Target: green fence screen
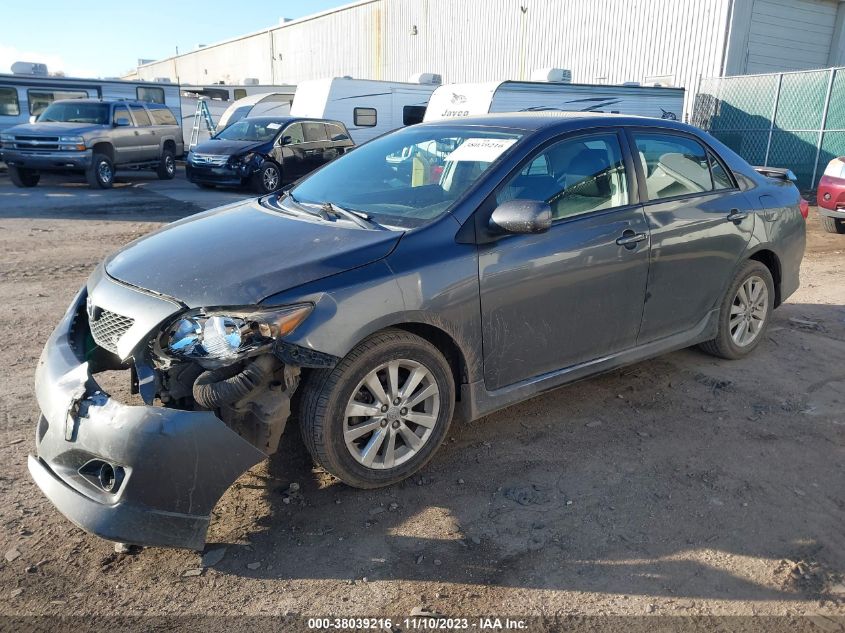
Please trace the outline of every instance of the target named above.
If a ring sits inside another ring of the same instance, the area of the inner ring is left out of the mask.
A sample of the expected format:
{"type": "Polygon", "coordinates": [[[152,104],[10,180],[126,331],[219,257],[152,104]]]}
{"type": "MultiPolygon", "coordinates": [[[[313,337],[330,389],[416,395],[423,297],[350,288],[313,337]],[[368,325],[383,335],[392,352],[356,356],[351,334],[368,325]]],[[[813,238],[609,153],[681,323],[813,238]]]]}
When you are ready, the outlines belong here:
{"type": "Polygon", "coordinates": [[[694,104],[692,123],[708,131],[754,165],[791,168],[796,175],[800,189],[814,189],[828,162],[835,157],[845,155],[845,67],[813,71],[702,79],[694,104]]]}

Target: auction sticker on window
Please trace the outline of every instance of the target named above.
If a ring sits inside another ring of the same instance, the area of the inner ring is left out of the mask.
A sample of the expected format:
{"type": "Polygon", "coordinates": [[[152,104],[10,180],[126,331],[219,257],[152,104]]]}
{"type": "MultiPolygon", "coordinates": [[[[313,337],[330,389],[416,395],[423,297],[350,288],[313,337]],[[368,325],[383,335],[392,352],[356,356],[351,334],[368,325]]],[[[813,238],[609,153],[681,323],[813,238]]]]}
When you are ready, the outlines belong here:
{"type": "Polygon", "coordinates": [[[517,139],[475,138],[469,138],[446,157],[447,161],[493,162],[502,154],[515,143],[517,139]]]}
{"type": "Polygon", "coordinates": [[[268,123],[266,127],[269,129],[274,129],[272,130],[278,129],[281,127],[281,123],[272,122],[268,123]]]}

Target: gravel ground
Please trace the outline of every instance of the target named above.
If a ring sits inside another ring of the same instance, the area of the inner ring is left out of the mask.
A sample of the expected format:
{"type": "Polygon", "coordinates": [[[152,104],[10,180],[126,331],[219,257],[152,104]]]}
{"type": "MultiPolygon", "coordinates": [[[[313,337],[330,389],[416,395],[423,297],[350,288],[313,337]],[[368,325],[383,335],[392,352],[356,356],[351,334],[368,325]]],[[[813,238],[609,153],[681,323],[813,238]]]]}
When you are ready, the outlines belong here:
{"type": "Polygon", "coordinates": [[[313,467],[294,426],[289,426],[279,455],[242,476],[216,507],[206,554],[155,548],[119,555],[110,544],[77,529],[55,511],[30,480],[25,465],[38,412],[33,393],[33,372],[43,342],[94,265],[111,251],[168,221],[238,196],[227,193],[173,195],[182,184],[140,179],[94,198],[78,186],[49,181],[29,197],[0,177],[0,318],[3,334],[0,362],[0,615],[226,614],[401,615],[420,607],[451,615],[811,615],[819,630],[839,630],[845,611],[845,371],[845,237],[821,233],[813,208],[800,291],[776,312],[766,341],[750,359],[725,362],[688,349],[557,390],[454,430],[421,476],[381,491],[359,491],[344,486],[313,467]]]}

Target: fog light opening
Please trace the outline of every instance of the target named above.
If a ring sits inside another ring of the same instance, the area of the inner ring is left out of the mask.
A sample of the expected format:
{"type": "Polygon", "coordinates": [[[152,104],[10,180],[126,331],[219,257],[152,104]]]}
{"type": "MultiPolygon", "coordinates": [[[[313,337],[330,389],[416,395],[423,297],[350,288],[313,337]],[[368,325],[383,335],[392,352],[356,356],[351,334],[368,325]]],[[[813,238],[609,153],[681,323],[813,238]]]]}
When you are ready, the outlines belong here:
{"type": "Polygon", "coordinates": [[[123,476],[123,469],[120,467],[114,467],[107,462],[103,462],[100,467],[97,476],[101,488],[107,492],[114,493],[118,490],[122,482],[123,476]]]}

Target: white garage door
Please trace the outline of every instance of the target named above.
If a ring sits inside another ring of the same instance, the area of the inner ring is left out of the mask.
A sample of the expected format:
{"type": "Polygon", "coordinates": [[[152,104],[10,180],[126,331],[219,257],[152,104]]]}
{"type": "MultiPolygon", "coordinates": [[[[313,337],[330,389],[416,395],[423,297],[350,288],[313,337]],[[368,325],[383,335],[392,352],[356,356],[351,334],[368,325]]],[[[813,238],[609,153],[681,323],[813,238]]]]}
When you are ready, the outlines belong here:
{"type": "Polygon", "coordinates": [[[759,73],[827,67],[834,28],[838,2],[829,0],[754,0],[751,25],[749,34],[746,73],[759,73]]]}

